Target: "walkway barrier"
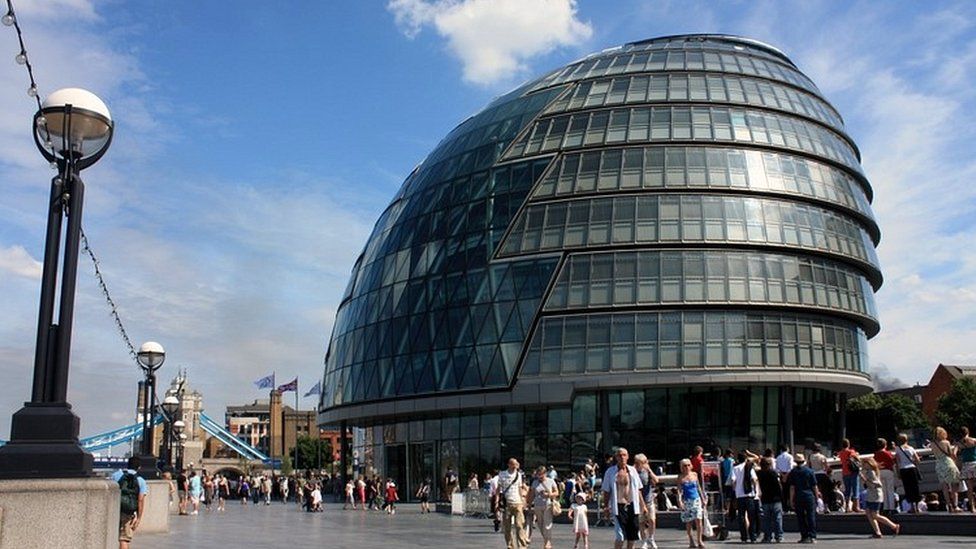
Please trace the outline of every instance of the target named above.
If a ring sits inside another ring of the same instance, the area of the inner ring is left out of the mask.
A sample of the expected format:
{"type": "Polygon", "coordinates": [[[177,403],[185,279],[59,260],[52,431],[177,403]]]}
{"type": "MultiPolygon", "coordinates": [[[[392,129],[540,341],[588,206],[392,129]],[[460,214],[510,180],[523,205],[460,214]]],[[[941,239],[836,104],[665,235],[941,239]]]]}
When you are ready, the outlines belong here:
{"type": "Polygon", "coordinates": [[[467,516],[472,516],[480,518],[485,518],[489,516],[490,512],[490,503],[488,495],[484,491],[468,489],[463,493],[464,501],[464,514],[467,516]]]}

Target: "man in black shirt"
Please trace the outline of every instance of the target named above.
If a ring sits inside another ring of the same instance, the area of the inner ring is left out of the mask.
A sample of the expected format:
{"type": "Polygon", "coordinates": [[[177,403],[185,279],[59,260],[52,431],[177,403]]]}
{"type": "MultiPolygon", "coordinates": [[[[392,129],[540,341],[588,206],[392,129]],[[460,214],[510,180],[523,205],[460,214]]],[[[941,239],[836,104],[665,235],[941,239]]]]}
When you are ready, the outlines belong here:
{"type": "Polygon", "coordinates": [[[757,474],[760,491],[760,499],[762,507],[762,517],[763,543],[770,543],[774,537],[777,543],[782,542],[783,532],[783,497],[781,480],[773,465],[773,460],[769,458],[763,458],[760,463],[760,470],[757,474]]]}

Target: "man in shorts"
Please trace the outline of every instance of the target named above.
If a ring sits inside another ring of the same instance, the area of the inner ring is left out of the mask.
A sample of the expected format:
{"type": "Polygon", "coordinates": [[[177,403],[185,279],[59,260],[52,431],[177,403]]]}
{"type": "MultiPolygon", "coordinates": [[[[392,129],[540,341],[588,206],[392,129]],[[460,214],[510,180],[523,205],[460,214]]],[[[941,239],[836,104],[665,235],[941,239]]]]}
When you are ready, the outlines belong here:
{"type": "Polygon", "coordinates": [[[616,464],[609,467],[606,471],[601,488],[604,493],[603,513],[612,517],[615,528],[615,549],[622,549],[625,541],[628,549],[633,549],[635,543],[639,538],[639,516],[649,514],[645,501],[641,496],[642,483],[638,472],[634,466],[628,464],[629,454],[628,450],[624,448],[619,448],[615,454],[616,464]]]}
{"type": "Polygon", "coordinates": [[[148,486],[144,479],[138,475],[137,471],[141,464],[137,455],[129,458],[126,469],[119,469],[109,478],[119,484],[120,490],[119,549],[128,549],[134,533],[138,527],[144,511],[145,496],[148,492],[148,486]]]}

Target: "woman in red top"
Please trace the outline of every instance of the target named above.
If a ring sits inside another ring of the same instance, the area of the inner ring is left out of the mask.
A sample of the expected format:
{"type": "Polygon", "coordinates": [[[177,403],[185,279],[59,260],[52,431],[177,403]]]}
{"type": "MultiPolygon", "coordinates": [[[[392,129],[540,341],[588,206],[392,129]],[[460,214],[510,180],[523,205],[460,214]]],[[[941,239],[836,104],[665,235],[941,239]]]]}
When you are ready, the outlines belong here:
{"type": "Polygon", "coordinates": [[[851,468],[851,461],[858,462],[859,456],[857,452],[851,445],[850,441],[845,438],[841,443],[842,448],[838,454],[838,458],[841,464],[842,470],[842,476],[844,487],[844,494],[846,502],[846,512],[860,512],[860,489],[859,474],[851,468]]]}
{"type": "Polygon", "coordinates": [[[887,449],[888,443],[883,437],[876,440],[874,458],[880,470],[880,478],[884,494],[883,509],[889,511],[896,511],[895,492],[895,459],[893,454],[887,449]]]}

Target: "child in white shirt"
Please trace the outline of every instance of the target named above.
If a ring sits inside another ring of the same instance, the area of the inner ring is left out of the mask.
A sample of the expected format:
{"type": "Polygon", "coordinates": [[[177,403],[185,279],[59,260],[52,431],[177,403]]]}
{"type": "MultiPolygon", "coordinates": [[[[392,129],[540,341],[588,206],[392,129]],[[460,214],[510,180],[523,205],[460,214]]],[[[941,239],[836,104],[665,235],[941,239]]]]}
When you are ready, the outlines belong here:
{"type": "Polygon", "coordinates": [[[575,497],[575,503],[571,505],[568,516],[573,522],[575,537],[574,549],[577,549],[582,539],[584,549],[589,549],[589,543],[588,539],[589,535],[588,518],[588,509],[585,503],[586,497],[584,493],[578,493],[575,497]]]}

